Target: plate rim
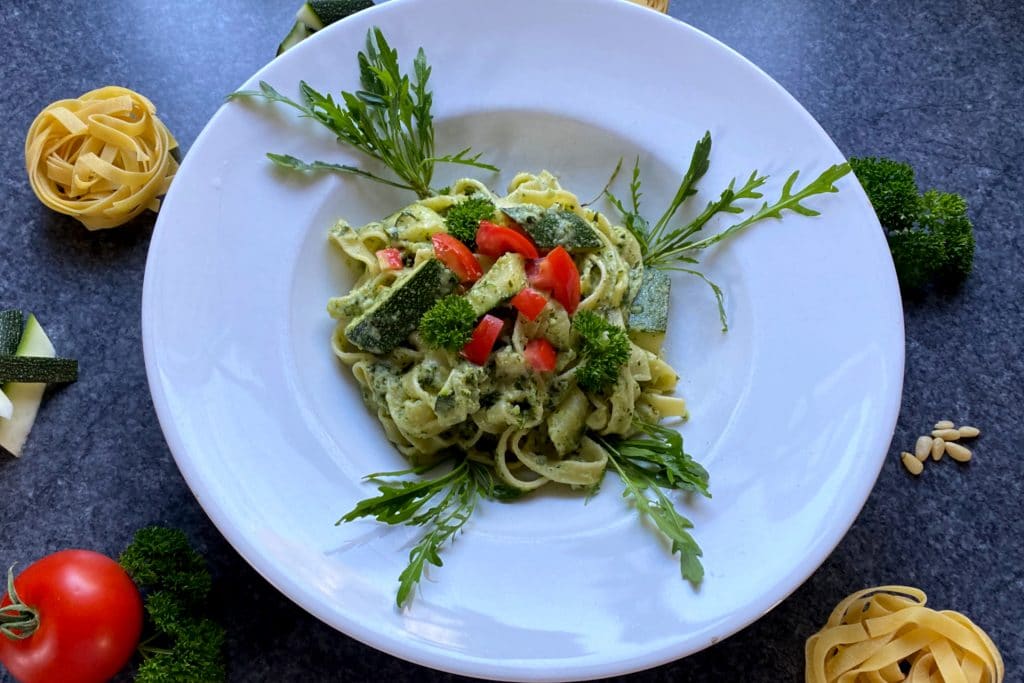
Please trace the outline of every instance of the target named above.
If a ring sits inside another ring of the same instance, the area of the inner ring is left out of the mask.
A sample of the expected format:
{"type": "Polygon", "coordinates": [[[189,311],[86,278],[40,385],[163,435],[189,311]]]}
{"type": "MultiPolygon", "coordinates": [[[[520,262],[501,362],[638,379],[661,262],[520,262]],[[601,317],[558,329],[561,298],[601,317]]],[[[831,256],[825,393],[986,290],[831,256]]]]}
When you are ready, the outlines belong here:
{"type": "MultiPolygon", "coordinates": [[[[899,314],[895,340],[900,350],[893,368],[897,391],[887,398],[888,424],[878,432],[880,441],[886,433],[884,451],[879,455],[873,476],[866,477],[862,489],[850,497],[856,511],[849,520],[834,528],[817,553],[803,557],[795,567],[789,589],[761,601],[753,616],[732,620],[705,644],[684,654],[660,650],[649,650],[630,659],[579,666],[571,664],[571,674],[563,671],[556,676],[544,675],[535,664],[529,669],[512,667],[511,660],[490,663],[484,658],[451,651],[444,655],[439,648],[413,645],[402,648],[374,629],[342,629],[319,604],[310,604],[289,585],[287,578],[274,576],[264,557],[241,529],[207,491],[207,487],[190,465],[189,448],[176,428],[157,366],[155,349],[159,342],[154,339],[149,315],[154,297],[152,272],[165,229],[161,230],[158,216],[147,255],[141,303],[141,328],[147,380],[161,430],[178,468],[194,496],[218,531],[257,573],[295,604],[332,628],[377,650],[416,664],[447,672],[496,680],[583,680],[601,676],[628,674],[670,662],[700,651],[725,639],[760,619],[795,592],[825,562],[855,523],[877,481],[894,434],[901,404],[905,359],[905,331],[899,289],[895,290],[895,302],[899,314]]],[[[707,43],[710,50],[722,51],[744,68],[753,70],[758,78],[775,90],[840,157],[844,156],[830,136],[798,100],[762,69],[726,44],[686,22],[619,0],[562,0],[595,11],[604,11],[599,4],[625,11],[650,14],[647,20],[671,23],[690,40],[707,43]]],[[[427,0],[391,0],[363,12],[375,16],[402,12],[405,6],[427,0]]],[[[188,150],[203,144],[227,109],[225,102],[210,118],[188,150]]],[[[290,51],[292,60],[326,37],[315,35],[290,51]]],[[[239,87],[255,84],[275,62],[276,58],[260,68],[239,87]]],[[[319,32],[329,36],[344,29],[349,23],[344,20],[319,32]]],[[[846,189],[860,194],[862,203],[868,203],[860,185],[846,189]]],[[[186,154],[182,166],[187,171],[190,154],[186,154]]],[[[167,198],[175,197],[173,183],[167,198]]]]}

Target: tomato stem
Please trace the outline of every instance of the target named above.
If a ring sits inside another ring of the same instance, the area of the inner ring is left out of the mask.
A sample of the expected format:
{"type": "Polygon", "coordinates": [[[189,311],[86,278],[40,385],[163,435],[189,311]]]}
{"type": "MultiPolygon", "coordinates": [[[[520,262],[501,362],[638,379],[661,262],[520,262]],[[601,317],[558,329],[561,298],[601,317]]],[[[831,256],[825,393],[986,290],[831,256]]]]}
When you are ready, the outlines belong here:
{"type": "Polygon", "coordinates": [[[38,628],[40,623],[38,613],[35,609],[23,603],[17,593],[14,584],[14,566],[12,565],[8,572],[8,597],[10,604],[0,607],[0,633],[12,640],[23,640],[32,636],[38,628]]]}

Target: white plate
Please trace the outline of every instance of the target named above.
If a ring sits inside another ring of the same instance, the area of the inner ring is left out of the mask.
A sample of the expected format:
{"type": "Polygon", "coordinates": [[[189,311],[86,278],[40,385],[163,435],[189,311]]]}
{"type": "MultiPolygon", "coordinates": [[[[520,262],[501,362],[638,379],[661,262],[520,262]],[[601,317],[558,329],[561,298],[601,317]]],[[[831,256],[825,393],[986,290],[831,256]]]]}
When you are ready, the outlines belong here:
{"type": "MultiPolygon", "coordinates": [[[[428,666],[479,677],[543,680],[582,679],[637,670],[693,653],[753,622],[794,590],[828,556],[861,509],[889,445],[898,409],[903,369],[902,315],[894,273],[876,218],[852,176],[841,181],[841,192],[810,200],[824,215],[762,224],[706,258],[704,267],[727,291],[731,331],[721,335],[711,293],[694,278],[675,281],[667,355],[683,377],[679,390],[690,401],[692,419],[682,430],[689,448],[710,471],[714,498],[684,504],[705,554],[706,579],[697,591],[684,581],[666,546],[619,496],[620,483],[611,476],[595,501],[550,490],[515,504],[485,504],[405,611],[395,609],[396,580],[416,533],[365,521],[336,527],[338,517],[374,491],[360,476],[402,466],[349,375],[331,355],[326,300],[348,288],[352,278],[325,236],[337,215],[358,223],[384,216],[414,197],[350,177],[301,178],[271,169],[265,151],[363,164],[363,159],[287,108],[232,102],[215,115],[188,154],[158,219],[146,272],[142,318],[148,376],[160,422],[179,466],[202,506],[234,547],[270,582],[317,617],[371,646],[428,666]]],[[[784,90],[743,58],[697,30],[638,6],[611,0],[520,0],[513,4],[473,0],[397,0],[357,15],[313,37],[254,75],[293,95],[301,78],[324,91],[357,88],[356,54],[370,25],[380,25],[407,65],[422,44],[432,65],[439,152],[452,152],[470,144],[505,171],[484,180],[501,189],[516,171],[549,169],[584,197],[598,192],[618,157],[642,157],[648,214],[665,205],[704,129],[713,133],[712,165],[690,212],[718,193],[733,175],[770,172],[769,196],[795,168],[808,179],[843,157],[820,127],[784,90]]],[[[445,167],[441,182],[460,173],[445,167]]]]}

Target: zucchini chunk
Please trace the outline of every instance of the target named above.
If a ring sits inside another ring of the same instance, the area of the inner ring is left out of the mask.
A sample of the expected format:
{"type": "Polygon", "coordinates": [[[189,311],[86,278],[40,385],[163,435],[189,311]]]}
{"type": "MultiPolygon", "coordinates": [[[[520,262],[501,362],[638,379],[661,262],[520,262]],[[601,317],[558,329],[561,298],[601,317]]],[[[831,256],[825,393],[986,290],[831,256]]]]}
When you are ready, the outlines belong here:
{"type": "MultiPolygon", "coordinates": [[[[45,383],[32,382],[28,383],[16,382],[9,382],[1,388],[12,404],[13,408],[11,418],[0,421],[0,447],[16,457],[20,456],[26,440],[35,420],[45,388],[45,383]]],[[[52,358],[56,355],[52,344],[34,316],[30,314],[23,335],[16,351],[16,355],[22,357],[31,357],[52,358]]]]}
{"type": "Polygon", "coordinates": [[[456,276],[437,259],[432,258],[423,262],[396,282],[362,314],[350,322],[345,329],[344,333],[349,342],[366,351],[377,354],[386,354],[405,341],[416,328],[423,314],[432,307],[435,301],[453,290],[456,283],[456,276]]]}
{"type": "Polygon", "coordinates": [[[502,207],[502,212],[524,229],[541,249],[551,249],[558,246],[562,246],[569,251],[595,249],[601,247],[602,243],[596,232],[583,218],[571,211],[553,207],[546,209],[529,205],[502,207]]]}

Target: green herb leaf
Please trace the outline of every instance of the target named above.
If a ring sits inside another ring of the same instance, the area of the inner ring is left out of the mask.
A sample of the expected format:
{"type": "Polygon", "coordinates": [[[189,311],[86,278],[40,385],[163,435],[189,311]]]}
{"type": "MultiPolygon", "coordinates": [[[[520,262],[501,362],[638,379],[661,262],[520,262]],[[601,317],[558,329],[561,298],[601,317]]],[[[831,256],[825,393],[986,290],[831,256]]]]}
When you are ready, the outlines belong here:
{"type": "Polygon", "coordinates": [[[581,339],[579,351],[582,361],[577,367],[575,373],[577,384],[586,391],[603,391],[612,385],[617,381],[622,367],[629,359],[631,348],[627,333],[624,329],[609,322],[597,314],[590,311],[580,311],[573,317],[572,326],[581,339]]]}
{"type": "Polygon", "coordinates": [[[222,627],[205,616],[212,581],[204,559],[191,548],[185,535],[180,530],[149,526],[138,531],[132,542],[119,558],[120,563],[144,593],[148,618],[147,635],[138,647],[143,659],[135,678],[139,683],[169,683],[186,680],[215,683],[226,679],[224,652],[225,631],[222,627]]]}
{"type": "Polygon", "coordinates": [[[358,502],[355,508],[340,519],[338,524],[364,517],[372,517],[383,523],[425,527],[426,531],[410,553],[408,565],[399,576],[399,587],[396,599],[399,606],[405,605],[419,581],[427,564],[442,566],[440,550],[459,533],[471,516],[480,497],[504,500],[518,497],[519,492],[494,483],[493,475],[485,465],[464,458],[447,473],[432,479],[390,481],[396,477],[422,474],[440,464],[389,473],[371,475],[366,478],[378,484],[378,495],[358,502]]]}
{"type": "Polygon", "coordinates": [[[389,180],[366,171],[352,166],[321,161],[305,162],[293,156],[285,154],[267,153],[266,156],[277,166],[297,171],[306,172],[326,171],[356,175],[387,185],[403,189],[413,190],[411,186],[389,180]]]}
{"type": "Polygon", "coordinates": [[[704,571],[700,561],[702,551],[689,531],[693,526],[692,522],[680,514],[661,487],[700,491],[707,496],[707,473],[695,462],[683,453],[681,437],[672,430],[652,425],[642,425],[642,429],[649,435],[649,439],[624,439],[614,440],[599,436],[593,436],[609,454],[609,461],[625,485],[623,496],[632,499],[639,513],[649,518],[671,542],[671,553],[680,555],[680,568],[683,578],[695,584],[702,580],[704,571]]]}
{"type": "Polygon", "coordinates": [[[474,196],[450,207],[445,214],[445,225],[448,233],[471,248],[475,248],[475,238],[481,220],[493,219],[495,211],[495,205],[487,198],[474,196]]]}
{"type": "Polygon", "coordinates": [[[432,347],[457,351],[467,344],[472,336],[478,317],[472,306],[466,298],[455,295],[448,295],[438,300],[422,317],[419,324],[419,331],[425,342],[432,347]]]}
{"type": "Polygon", "coordinates": [[[334,133],[339,141],[350,145],[389,167],[402,182],[387,181],[373,174],[345,165],[322,162],[305,163],[286,155],[275,155],[271,157],[279,165],[301,171],[333,171],[357,175],[416,192],[421,198],[435,194],[430,186],[436,163],[453,163],[494,171],[499,169],[482,161],[467,148],[454,154],[438,156],[435,151],[431,92],[428,87],[431,70],[423,50],[419,50],[413,62],[413,77],[401,72],[397,51],[389,45],[379,28],[368,31],[365,51],[357,54],[362,88],[355,92],[341,92],[339,102],[330,95],[321,93],[304,81],[299,86],[302,101],[298,102],[283,95],[265,82],[260,82],[260,90],[238,91],[228,96],[228,100],[256,97],[293,107],[304,116],[316,120],[334,133]]]}

